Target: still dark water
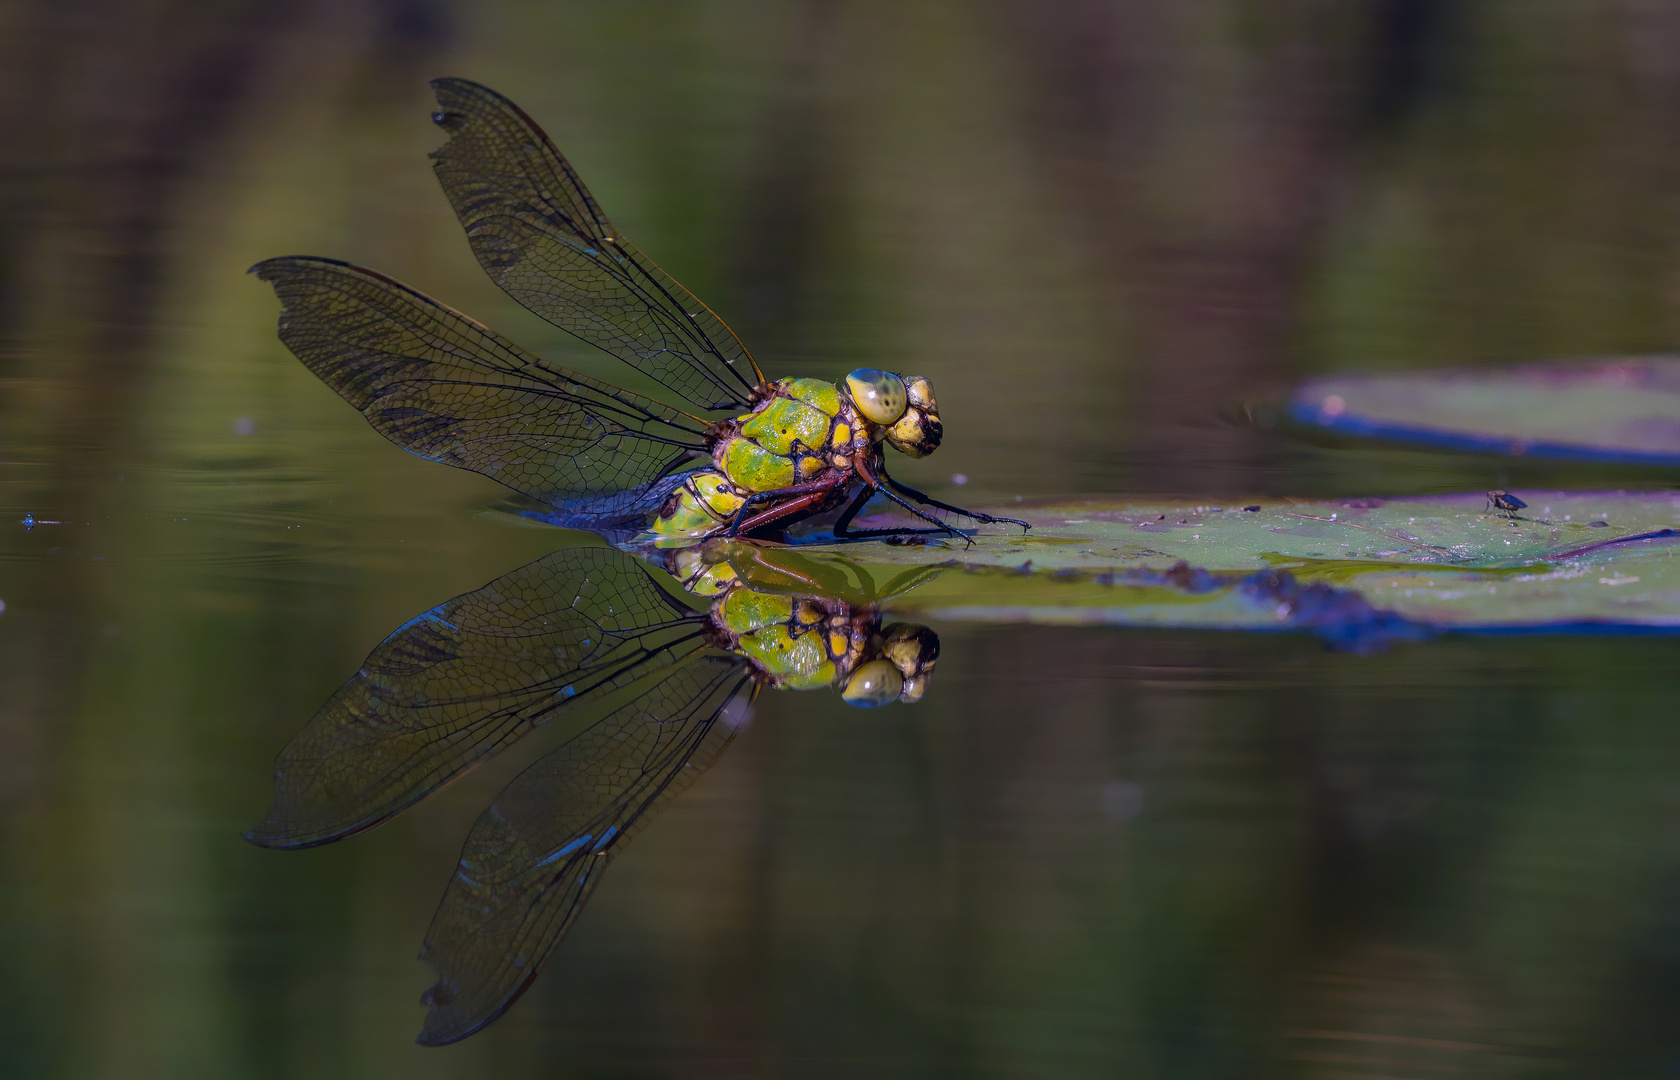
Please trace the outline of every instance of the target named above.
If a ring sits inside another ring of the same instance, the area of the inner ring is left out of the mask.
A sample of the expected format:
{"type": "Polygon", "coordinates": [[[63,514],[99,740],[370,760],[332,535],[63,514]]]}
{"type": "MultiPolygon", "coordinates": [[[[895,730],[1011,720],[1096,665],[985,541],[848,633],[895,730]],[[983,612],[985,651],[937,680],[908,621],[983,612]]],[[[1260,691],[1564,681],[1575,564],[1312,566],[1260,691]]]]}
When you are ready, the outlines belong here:
{"type": "Polygon", "coordinates": [[[413,1046],[431,973],[414,958],[470,824],[500,787],[551,745],[542,734],[374,832],[310,852],[261,851],[240,838],[268,807],[273,756],[390,630],[576,538],[519,523],[491,482],[412,459],[384,442],[273,339],[274,296],[243,269],[279,253],[342,256],[395,274],[552,357],[610,377],[612,368],[514,306],[482,277],[429,173],[428,76],[461,73],[507,91],[546,126],[627,234],[733,323],[771,373],[835,376],[863,364],[927,373],[939,388],[947,443],[904,478],[981,505],[1039,493],[1388,494],[1528,485],[1665,486],[1673,476],[1306,443],[1237,421],[1242,403],[1312,372],[1667,349],[1680,340],[1679,23],[1654,7],[1563,2],[1303,4],[1263,14],[1232,5],[449,3],[66,5],[15,0],[0,85],[13,127],[0,155],[0,611],[0,1075],[23,1077],[649,1076],[1677,1077],[1680,1062],[1680,666],[1672,638],[1453,638],[1348,657],[1305,637],[940,624],[940,667],[924,702],[854,711],[830,693],[769,693],[720,761],[625,851],[533,990],[493,1027],[450,1049],[413,1046]]]}

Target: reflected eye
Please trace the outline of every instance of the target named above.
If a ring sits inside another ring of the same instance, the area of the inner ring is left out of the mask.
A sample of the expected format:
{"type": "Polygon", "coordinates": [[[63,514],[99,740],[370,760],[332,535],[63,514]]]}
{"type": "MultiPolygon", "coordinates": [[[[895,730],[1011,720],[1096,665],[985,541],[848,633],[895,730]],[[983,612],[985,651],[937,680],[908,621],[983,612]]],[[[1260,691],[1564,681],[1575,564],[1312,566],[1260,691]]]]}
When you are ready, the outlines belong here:
{"type": "Polygon", "coordinates": [[[907,392],[904,382],[897,375],[876,369],[857,369],[846,376],[845,385],[858,411],[873,423],[889,425],[897,421],[904,413],[907,406],[907,392]]]}
{"type": "Polygon", "coordinates": [[[904,679],[898,668],[891,662],[884,660],[875,660],[860,666],[849,680],[842,694],[843,700],[850,705],[863,708],[879,707],[896,701],[903,689],[904,679]]]}

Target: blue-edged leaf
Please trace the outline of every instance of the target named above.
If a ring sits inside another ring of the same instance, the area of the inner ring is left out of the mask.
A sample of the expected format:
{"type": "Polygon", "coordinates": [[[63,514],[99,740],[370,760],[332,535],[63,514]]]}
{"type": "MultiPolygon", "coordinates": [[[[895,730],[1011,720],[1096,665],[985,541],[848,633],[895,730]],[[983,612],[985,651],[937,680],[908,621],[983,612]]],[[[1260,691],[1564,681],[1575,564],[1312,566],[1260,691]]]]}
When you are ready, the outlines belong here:
{"type": "Polygon", "coordinates": [[[1500,367],[1325,376],[1305,382],[1293,392],[1289,405],[1291,417],[1302,425],[1348,435],[1435,446],[1445,449],[1582,460],[1680,466],[1680,357],[1645,357],[1598,361],[1557,362],[1500,367]]]}

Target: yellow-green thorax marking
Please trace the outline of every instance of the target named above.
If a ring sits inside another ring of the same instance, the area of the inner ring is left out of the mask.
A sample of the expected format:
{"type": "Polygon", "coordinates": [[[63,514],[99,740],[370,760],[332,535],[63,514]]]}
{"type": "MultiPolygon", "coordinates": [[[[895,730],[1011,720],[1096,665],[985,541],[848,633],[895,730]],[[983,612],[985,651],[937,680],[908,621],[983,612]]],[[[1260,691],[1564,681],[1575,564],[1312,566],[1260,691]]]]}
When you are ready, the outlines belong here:
{"type": "Polygon", "coordinates": [[[848,410],[836,385],[813,379],[797,378],[779,382],[754,411],[723,423],[712,459],[737,487],[748,492],[774,491],[812,480],[828,469],[848,467],[854,440],[869,435],[841,418],[848,410]]]}

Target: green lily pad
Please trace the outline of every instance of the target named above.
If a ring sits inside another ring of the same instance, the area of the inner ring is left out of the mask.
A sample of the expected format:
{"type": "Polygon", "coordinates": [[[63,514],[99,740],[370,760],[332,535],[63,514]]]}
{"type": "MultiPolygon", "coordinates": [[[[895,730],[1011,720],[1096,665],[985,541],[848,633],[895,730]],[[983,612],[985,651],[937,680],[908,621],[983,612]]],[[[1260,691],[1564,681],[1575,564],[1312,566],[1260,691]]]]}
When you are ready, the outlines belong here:
{"type": "Polygon", "coordinates": [[[1310,380],[1294,390],[1288,406],[1292,420],[1307,426],[1355,436],[1429,445],[1447,449],[1565,459],[1680,466],[1680,357],[1645,357],[1588,362],[1527,364],[1509,367],[1333,375],[1310,380]]]}
{"type": "MultiPolygon", "coordinates": [[[[1680,629],[1680,492],[1518,492],[1529,505],[1512,520],[1489,511],[1486,493],[1320,502],[1271,500],[1223,505],[1088,500],[991,508],[1032,522],[1030,533],[989,528],[972,543],[805,545],[793,549],[803,557],[853,575],[880,590],[914,566],[939,568],[887,603],[936,618],[1125,625],[1324,630],[1381,616],[1439,630],[1680,629]]],[[[867,528],[910,523],[885,514],[867,521],[867,528]]]]}

